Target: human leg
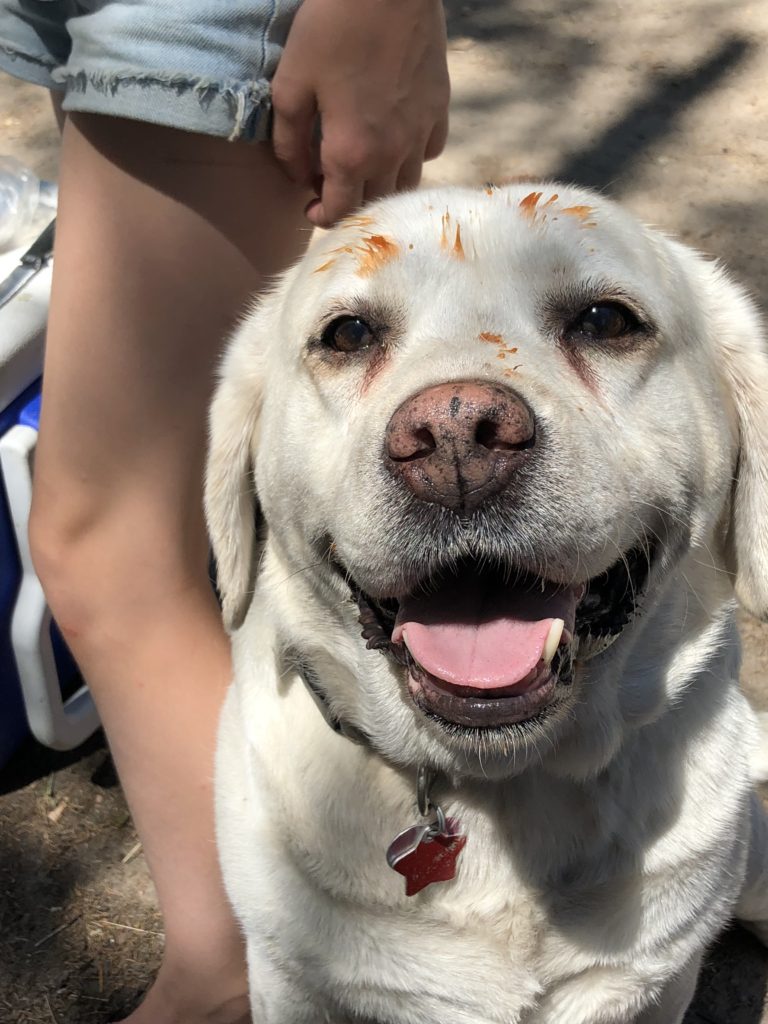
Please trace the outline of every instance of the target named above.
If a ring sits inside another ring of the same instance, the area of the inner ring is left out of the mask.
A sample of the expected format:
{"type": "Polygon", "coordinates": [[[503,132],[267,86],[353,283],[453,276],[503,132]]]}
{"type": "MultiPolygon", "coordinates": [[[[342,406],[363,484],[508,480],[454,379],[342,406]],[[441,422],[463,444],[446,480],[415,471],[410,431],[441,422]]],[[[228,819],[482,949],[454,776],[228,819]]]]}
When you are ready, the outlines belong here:
{"type": "Polygon", "coordinates": [[[757,791],[751,794],[749,807],[750,823],[748,853],[745,879],[736,909],[736,915],[743,925],[755,934],[763,944],[768,945],[768,817],[757,791]]]}
{"type": "Polygon", "coordinates": [[[229,672],[228,648],[207,577],[207,546],[200,507],[207,402],[220,345],[247,296],[299,254],[307,238],[300,216],[307,197],[283,178],[265,147],[245,145],[97,115],[69,116],[64,130],[57,243],[31,531],[36,562],[53,611],[92,688],[157,887],[166,930],[166,952],[158,980],[130,1024],[232,1022],[247,1015],[241,941],[222,890],[214,846],[210,784],[216,720],[229,672]]]}

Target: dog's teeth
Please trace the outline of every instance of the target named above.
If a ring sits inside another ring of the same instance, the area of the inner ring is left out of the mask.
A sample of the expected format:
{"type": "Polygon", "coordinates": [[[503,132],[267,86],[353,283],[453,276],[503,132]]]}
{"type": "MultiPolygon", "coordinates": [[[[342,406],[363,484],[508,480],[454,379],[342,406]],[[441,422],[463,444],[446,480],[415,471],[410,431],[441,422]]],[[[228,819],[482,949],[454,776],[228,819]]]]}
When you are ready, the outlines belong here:
{"type": "Polygon", "coordinates": [[[542,658],[546,664],[550,664],[559,645],[564,628],[564,620],[558,618],[553,620],[543,649],[542,658]]]}

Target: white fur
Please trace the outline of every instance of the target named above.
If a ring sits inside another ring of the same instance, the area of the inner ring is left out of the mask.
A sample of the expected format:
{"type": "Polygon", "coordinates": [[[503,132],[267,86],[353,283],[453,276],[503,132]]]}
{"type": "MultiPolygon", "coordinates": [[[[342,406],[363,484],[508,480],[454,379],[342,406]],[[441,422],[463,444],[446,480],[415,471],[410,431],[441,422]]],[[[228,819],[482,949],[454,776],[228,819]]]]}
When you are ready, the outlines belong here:
{"type": "Polygon", "coordinates": [[[609,201],[581,190],[546,185],[533,217],[519,204],[535,186],[412,193],[378,203],[323,237],[246,320],[231,343],[214,403],[206,506],[233,649],[235,679],[222,716],[217,771],[218,833],[226,886],[247,938],[254,1022],[280,1024],[677,1024],[689,1002],[703,950],[736,909],[760,935],[768,934],[765,821],[751,792],[750,763],[759,730],[737,686],[739,652],[732,587],[753,614],[768,614],[768,368],[754,307],[718,266],[639,224],[609,201]],[[662,556],[640,614],[607,651],[580,665],[566,711],[502,746],[479,747],[447,733],[411,704],[400,669],[380,653],[366,650],[348,590],[325,556],[328,541],[362,588],[396,592],[424,551],[418,525],[380,461],[388,418],[409,395],[450,379],[492,381],[518,390],[547,430],[534,490],[509,543],[544,560],[553,578],[589,580],[635,543],[658,535],[662,556]],[[393,835],[416,820],[415,773],[421,763],[440,770],[436,796],[469,837],[455,878],[409,899],[383,858],[393,835]],[[545,312],[556,297],[579,289],[595,301],[618,295],[638,304],[656,324],[655,334],[624,351],[589,350],[591,386],[566,358],[545,312]],[[367,381],[365,359],[332,366],[307,345],[333,310],[356,312],[363,303],[398,325],[383,364],[367,381]],[[319,679],[334,715],[367,734],[370,743],[358,746],[328,728],[290,660],[297,650],[319,679]],[[255,539],[256,493],[267,523],[265,539],[255,539]],[[506,356],[478,337],[484,331],[504,336],[506,356]]]}

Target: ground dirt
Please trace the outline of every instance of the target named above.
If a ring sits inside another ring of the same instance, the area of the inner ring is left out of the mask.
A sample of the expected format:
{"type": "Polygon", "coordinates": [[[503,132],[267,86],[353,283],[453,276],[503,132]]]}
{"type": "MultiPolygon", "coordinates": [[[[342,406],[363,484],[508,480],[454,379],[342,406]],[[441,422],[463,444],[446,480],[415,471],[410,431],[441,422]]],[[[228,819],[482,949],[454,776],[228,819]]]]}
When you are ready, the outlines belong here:
{"type": "MultiPolygon", "coordinates": [[[[453,131],[447,151],[428,171],[429,182],[498,182],[521,175],[571,179],[605,189],[643,217],[726,261],[760,301],[768,294],[768,254],[764,246],[768,209],[768,6],[729,0],[614,2],[606,0],[449,0],[450,53],[454,84],[453,131]]],[[[104,1024],[129,1011],[151,979],[162,950],[162,926],[143,856],[104,743],[98,736],[76,752],[56,755],[30,743],[0,774],[0,1024],[104,1024]]],[[[686,1024],[768,1024],[764,1004],[768,959],[756,940],[734,928],[711,950],[686,1024]]],[[[58,154],[55,126],[43,91],[0,77],[0,153],[16,154],[45,176],[55,176],[58,154]]],[[[756,705],[768,709],[768,630],[745,619],[746,658],[743,683],[756,705]]]]}

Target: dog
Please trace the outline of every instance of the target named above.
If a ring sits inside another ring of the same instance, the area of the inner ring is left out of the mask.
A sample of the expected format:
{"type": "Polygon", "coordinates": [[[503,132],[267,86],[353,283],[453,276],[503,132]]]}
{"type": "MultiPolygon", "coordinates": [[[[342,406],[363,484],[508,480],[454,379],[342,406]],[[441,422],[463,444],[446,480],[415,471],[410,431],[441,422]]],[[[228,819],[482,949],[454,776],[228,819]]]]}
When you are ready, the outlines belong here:
{"type": "Polygon", "coordinates": [[[584,189],[547,184],[420,191],[378,201],[324,235],[249,313],[228,346],[212,407],[206,509],[235,671],[220,723],[216,775],[217,834],[226,889],[246,937],[253,1021],[264,1024],[671,1024],[683,1021],[706,947],[734,913],[768,939],[768,840],[750,763],[764,752],[755,716],[739,691],[735,597],[757,617],[768,614],[768,365],[755,306],[719,265],[640,223],[612,202],[584,189]]]}

